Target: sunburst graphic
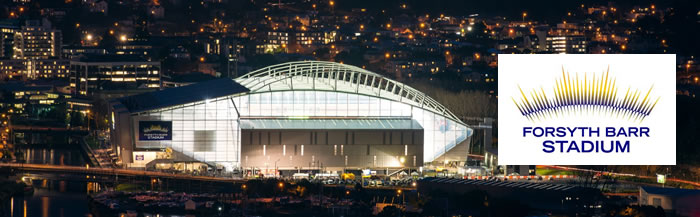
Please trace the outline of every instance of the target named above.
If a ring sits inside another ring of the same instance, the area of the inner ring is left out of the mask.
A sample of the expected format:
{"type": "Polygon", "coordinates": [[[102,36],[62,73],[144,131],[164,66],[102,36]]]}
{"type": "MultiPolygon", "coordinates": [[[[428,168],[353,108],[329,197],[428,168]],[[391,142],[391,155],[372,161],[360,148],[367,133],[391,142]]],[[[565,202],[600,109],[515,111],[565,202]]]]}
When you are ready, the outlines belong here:
{"type": "Polygon", "coordinates": [[[581,78],[577,72],[573,77],[568,71],[566,73],[562,65],[562,77],[555,80],[555,84],[553,88],[553,97],[548,96],[542,87],[530,90],[528,97],[518,84],[518,87],[522,96],[519,103],[515,98],[511,97],[516,106],[523,115],[532,121],[541,120],[554,117],[561,117],[579,114],[592,114],[625,119],[641,122],[650,114],[660,99],[658,96],[654,101],[650,96],[653,89],[653,84],[645,94],[638,89],[633,89],[629,86],[623,96],[618,94],[618,86],[614,77],[610,77],[609,66],[606,72],[597,77],[595,73],[591,73],[590,78],[588,73],[584,73],[581,78]]]}

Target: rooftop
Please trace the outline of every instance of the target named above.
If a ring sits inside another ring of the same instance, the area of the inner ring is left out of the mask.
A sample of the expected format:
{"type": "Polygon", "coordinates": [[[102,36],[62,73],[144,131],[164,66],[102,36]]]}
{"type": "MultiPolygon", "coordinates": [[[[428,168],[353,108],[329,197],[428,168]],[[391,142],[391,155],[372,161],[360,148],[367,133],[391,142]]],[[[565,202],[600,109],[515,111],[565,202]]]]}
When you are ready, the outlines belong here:
{"type": "Polygon", "coordinates": [[[700,195],[700,190],[689,189],[671,188],[664,188],[648,186],[641,186],[640,188],[644,190],[646,192],[650,194],[664,195],[671,196],[680,197],[690,195],[700,195]]]}
{"type": "Polygon", "coordinates": [[[221,78],[223,79],[218,79],[201,82],[181,87],[162,90],[135,95],[118,99],[129,111],[133,113],[168,107],[178,105],[195,102],[202,101],[209,99],[221,97],[250,91],[249,89],[228,78],[221,78]]]}
{"type": "Polygon", "coordinates": [[[0,90],[8,92],[33,91],[48,91],[52,90],[53,86],[49,85],[26,85],[21,83],[15,82],[9,82],[11,83],[6,83],[2,85],[0,85],[0,90]]]}
{"type": "Polygon", "coordinates": [[[537,182],[526,182],[510,181],[488,180],[465,179],[443,178],[438,178],[431,177],[421,180],[424,182],[432,183],[455,184],[470,185],[487,186],[505,188],[518,188],[525,189],[542,190],[561,191],[565,191],[576,190],[580,188],[578,187],[561,184],[553,184],[537,182]]]}
{"type": "Polygon", "coordinates": [[[86,54],[81,57],[80,57],[78,62],[152,62],[142,57],[133,55],[98,55],[86,54]]]}

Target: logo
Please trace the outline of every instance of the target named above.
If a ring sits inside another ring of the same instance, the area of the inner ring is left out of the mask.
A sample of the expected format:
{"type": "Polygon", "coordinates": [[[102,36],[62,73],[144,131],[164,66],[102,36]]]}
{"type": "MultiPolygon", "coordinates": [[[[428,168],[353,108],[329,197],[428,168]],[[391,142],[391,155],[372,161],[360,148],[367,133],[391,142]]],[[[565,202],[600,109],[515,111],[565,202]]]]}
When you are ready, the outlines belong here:
{"type": "Polygon", "coordinates": [[[616,78],[610,76],[609,67],[607,71],[596,78],[596,74],[584,72],[580,77],[578,72],[573,76],[562,67],[562,73],[560,78],[556,79],[552,88],[553,96],[549,96],[545,93],[544,88],[529,90],[529,96],[518,86],[521,97],[519,101],[512,97],[511,98],[522,115],[532,121],[539,120],[545,118],[564,118],[569,115],[606,115],[605,112],[610,117],[642,121],[645,117],[649,115],[659,101],[660,97],[650,97],[653,87],[652,85],[645,94],[642,91],[628,87],[624,93],[618,96],[619,88],[616,78]]]}
{"type": "Polygon", "coordinates": [[[164,127],[160,125],[155,125],[153,124],[146,128],[144,128],[144,133],[169,133],[168,128],[164,127]]]}
{"type": "Polygon", "coordinates": [[[504,165],[675,165],[675,55],[528,55],[499,55],[498,90],[498,155],[498,164],[504,165]]]}
{"type": "Polygon", "coordinates": [[[172,121],[139,121],[139,140],[144,141],[172,140],[172,121]]]}

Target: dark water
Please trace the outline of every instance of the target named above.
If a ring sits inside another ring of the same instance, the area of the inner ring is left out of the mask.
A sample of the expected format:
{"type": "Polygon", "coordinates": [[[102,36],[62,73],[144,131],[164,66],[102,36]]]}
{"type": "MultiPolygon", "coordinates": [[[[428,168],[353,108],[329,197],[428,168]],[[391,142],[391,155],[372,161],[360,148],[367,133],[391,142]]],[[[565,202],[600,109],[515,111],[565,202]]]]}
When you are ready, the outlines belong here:
{"type": "MultiPolygon", "coordinates": [[[[10,207],[9,214],[1,215],[0,216],[23,217],[77,217],[90,216],[86,190],[88,184],[84,182],[75,182],[43,180],[33,180],[33,184],[35,191],[33,195],[12,197],[9,202],[10,207]]],[[[47,147],[28,147],[21,149],[26,163],[39,164],[67,165],[80,166],[85,165],[86,162],[80,149],[68,147],[53,148],[47,147]]]]}
{"type": "Polygon", "coordinates": [[[73,148],[69,147],[54,148],[40,147],[28,147],[20,149],[22,152],[26,163],[35,164],[43,164],[62,165],[83,166],[86,162],[83,154],[81,150],[77,147],[73,148]]]}
{"type": "Polygon", "coordinates": [[[10,211],[9,216],[14,217],[78,217],[89,216],[88,201],[85,193],[75,192],[60,192],[57,190],[52,190],[37,188],[32,196],[16,197],[10,198],[10,211]]]}

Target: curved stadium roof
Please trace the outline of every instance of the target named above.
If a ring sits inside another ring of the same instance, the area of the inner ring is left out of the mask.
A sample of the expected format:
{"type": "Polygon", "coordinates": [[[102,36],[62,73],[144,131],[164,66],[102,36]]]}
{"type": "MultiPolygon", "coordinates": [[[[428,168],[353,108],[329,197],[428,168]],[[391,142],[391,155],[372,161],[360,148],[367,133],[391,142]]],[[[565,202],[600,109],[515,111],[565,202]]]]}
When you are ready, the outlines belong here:
{"type": "Polygon", "coordinates": [[[259,69],[239,77],[234,80],[248,89],[252,93],[293,90],[321,90],[352,93],[372,96],[408,104],[434,112],[459,123],[466,125],[445,107],[425,94],[409,86],[376,73],[354,66],[339,63],[323,61],[302,61],[298,62],[288,62],[259,69]]]}

